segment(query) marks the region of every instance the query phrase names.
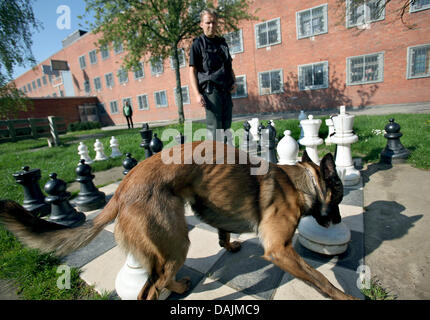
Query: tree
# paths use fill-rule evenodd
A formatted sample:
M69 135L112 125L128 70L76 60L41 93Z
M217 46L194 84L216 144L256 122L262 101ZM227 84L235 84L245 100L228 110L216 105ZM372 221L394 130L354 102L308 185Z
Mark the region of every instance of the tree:
M100 47L107 45L113 42L121 42L125 47L127 53L124 59L123 67L126 71L137 67L142 58L147 61L155 61L172 57L176 78L176 95L178 107L179 122L183 123L185 119L184 115L180 73L180 49L188 46L193 38L201 34L201 30L199 26L200 12L207 7L214 7L213 0L86 0L86 14L94 12L95 22L90 24L90 28L96 33L101 33L101 37L98 42ZM236 30L239 21L257 19L248 12L252 0L218 0L219 23L220 31L225 32Z
M30 30L34 29L38 30L41 25L35 18L31 4L32 0L2 0L0 3L0 95L0 118L4 118L16 114L18 110L26 110L27 106L24 94L18 90L13 82L10 83L15 66L24 66L30 63L36 63L31 49L32 43Z

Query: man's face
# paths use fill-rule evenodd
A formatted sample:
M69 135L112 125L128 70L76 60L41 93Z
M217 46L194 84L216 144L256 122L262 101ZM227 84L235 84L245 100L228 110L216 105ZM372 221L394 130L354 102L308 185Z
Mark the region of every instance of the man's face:
M200 24L201 29L202 28L205 35L210 38L214 37L216 35L217 21L216 17L213 16L209 14L205 14Z

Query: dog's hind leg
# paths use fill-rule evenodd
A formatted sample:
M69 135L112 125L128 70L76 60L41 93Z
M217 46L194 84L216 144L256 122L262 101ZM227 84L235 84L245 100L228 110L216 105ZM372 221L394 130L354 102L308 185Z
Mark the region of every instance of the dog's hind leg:
M221 229L218 229L219 244L220 246L225 248L228 251L233 253L239 251L241 248L241 243L237 241L231 242L230 241L230 233L225 231Z

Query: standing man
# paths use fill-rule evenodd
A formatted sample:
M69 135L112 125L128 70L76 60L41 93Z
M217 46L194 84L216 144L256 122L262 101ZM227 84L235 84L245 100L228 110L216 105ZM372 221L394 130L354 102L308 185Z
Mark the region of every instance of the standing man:
M132 117L133 111L131 106L129 102L130 101L126 101L123 107L123 113L126 118L129 130L131 125L131 128L134 128L133 123Z
M231 126L232 118L232 109L233 105L230 91L234 90L235 76L232 67L232 59L229 52L228 46L224 38L216 35L217 31L217 12L213 9L204 9L200 15L200 26L203 31L202 35L194 39L190 52L190 78L191 86L197 102L200 106L205 107L206 113L206 120L208 140L216 140L216 129L228 130Z

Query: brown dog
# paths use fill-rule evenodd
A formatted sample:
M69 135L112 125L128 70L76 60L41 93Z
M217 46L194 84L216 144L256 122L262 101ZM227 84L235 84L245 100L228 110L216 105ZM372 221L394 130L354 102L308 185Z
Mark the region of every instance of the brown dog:
M327 226L331 223L339 223L341 219L338 206L343 196L343 186L336 172L334 160L331 154L327 154L321 161L320 167L314 164L305 153L301 161L294 166L265 163L267 171L257 175L249 174L256 166L246 154L246 163L240 163L242 151L213 141L205 141L176 146L155 155L139 164L128 173L103 211L93 221L87 221L80 227L68 229L34 217L17 203L10 201L0 201L0 218L8 229L29 246L45 251L54 251L59 255L65 255L87 244L109 223L116 218L115 235L117 242L128 252L132 253L151 274L139 295L139 299L156 299L160 290L165 287L174 292L182 293L189 289L189 279L175 280L175 275L184 263L189 247L188 230L183 207L189 201L194 212L201 220L218 229L220 245L233 253L241 248L239 242L230 242L230 233L258 232L265 251L263 258L272 262L284 270L314 286L324 294L334 299L354 299L336 288L320 273L306 263L293 249L292 239L301 216L312 215L320 225ZM165 157L176 153L180 155L180 163L166 164ZM204 162L195 159L196 154L205 158ZM235 155L233 165L228 155Z

